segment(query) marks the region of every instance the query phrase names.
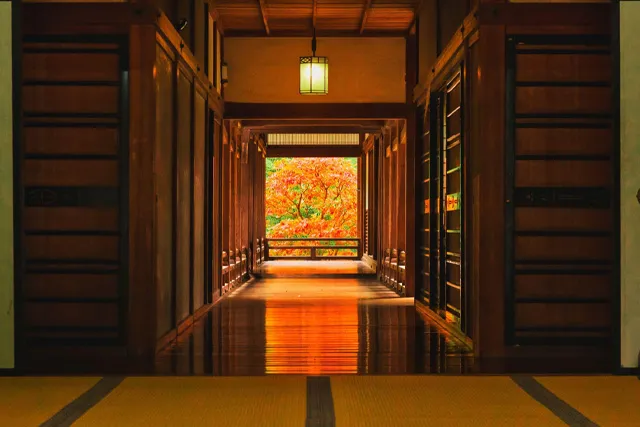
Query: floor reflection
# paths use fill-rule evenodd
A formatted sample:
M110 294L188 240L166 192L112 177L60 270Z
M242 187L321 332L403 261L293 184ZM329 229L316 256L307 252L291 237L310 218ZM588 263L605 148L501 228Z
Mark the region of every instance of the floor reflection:
M308 375L353 374L463 373L473 369L473 362L463 344L446 335L414 309L413 299L399 297L372 278L266 278L258 281L235 292L215 306L209 313L194 325L191 332L183 334L175 344L160 354L157 361L158 375L245 375L290 374Z

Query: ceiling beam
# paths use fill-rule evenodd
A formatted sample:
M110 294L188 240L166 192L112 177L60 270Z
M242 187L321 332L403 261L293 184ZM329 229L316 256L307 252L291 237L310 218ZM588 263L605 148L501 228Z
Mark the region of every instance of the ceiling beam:
M317 38L328 37L338 37L342 38L353 37L395 37L402 38L406 37L407 29L402 30L378 31L368 31L360 35L359 31L347 30L317 30L316 33ZM313 37L313 32L312 28L307 30L270 30L269 37ZM264 31L248 30L239 30L225 29L225 36L230 37L265 37Z
M351 126L346 126L342 127L336 126L305 126L263 127L244 126L254 133L262 133L293 134L343 134L366 133L374 133L380 131L382 126L371 127Z
M338 145L277 145L273 146L267 146L267 157L359 157L362 153L362 148L358 145L346 145L342 146Z
M314 30L316 28L317 18L317 0L313 0L313 7L312 22Z
M225 119L269 119L273 120L284 119L345 119L349 120L362 119L405 119L409 113L406 103L248 103L226 102L225 107Z
M367 0L365 5L363 11L360 28L360 34L363 34L365 28L369 13L371 8L372 0Z
M265 0L258 0L259 4L260 12L265 29L266 34L270 36L270 31L267 19L265 4Z
M317 127L321 126L326 127L381 127L385 125L384 120L305 120L291 119L289 120L282 119L278 120L242 120L242 126L259 127L283 127L299 127L312 126Z
M409 26L409 32L410 34L414 34L419 15L421 12L425 4L425 0L419 0L414 9L414 15L411 22Z

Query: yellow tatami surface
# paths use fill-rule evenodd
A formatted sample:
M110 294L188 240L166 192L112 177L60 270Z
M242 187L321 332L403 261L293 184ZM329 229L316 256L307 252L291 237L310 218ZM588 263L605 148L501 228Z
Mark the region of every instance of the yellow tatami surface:
M77 414L72 426L233 426L270 427L305 426L310 398L305 376L262 376L258 377L127 377L86 412ZM507 376L330 376L330 388L336 427L440 426L538 426L549 427L567 425L552 411L537 401ZM624 426L640 426L640 380L634 376L536 376L536 380L556 396L598 425L615 427ZM0 426L15 427L40 426L74 400L79 399L101 379L97 378L0 377Z
M75 377L65 378L48 377L44 378L30 377L0 377L0 426L13 427L25 427L38 426L49 419L65 406L96 384L100 378Z
M336 426L341 427L374 426L426 426L427 422L439 427L450 426L540 426L552 427L565 425L548 410L526 394L509 377L473 376L466 377L444 376L383 376L371 377L331 377L331 382L336 418Z
M537 381L594 422L603 426L640 426L640 379L634 376L614 377L609 376L573 377L550 376L548 377L535 377Z

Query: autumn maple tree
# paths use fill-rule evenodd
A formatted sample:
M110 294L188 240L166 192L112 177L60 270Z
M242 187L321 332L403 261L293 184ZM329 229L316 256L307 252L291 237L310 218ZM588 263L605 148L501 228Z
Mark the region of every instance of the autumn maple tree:
M267 159L266 178L266 204L267 238L357 238L357 160L352 158L277 158ZM323 250L322 255L354 255L350 250ZM286 255L305 255L305 250L289 250ZM338 240L329 242L327 246L345 245ZM292 242L292 246L301 246L306 242Z

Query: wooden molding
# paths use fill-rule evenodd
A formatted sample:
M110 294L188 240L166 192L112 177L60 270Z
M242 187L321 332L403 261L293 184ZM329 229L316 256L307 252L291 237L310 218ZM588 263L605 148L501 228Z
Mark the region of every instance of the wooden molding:
M594 27L607 31L610 27L611 3L496 3L482 5L478 10L478 19L481 25L531 26L560 26L565 27L569 26Z
M225 118L234 119L359 119L405 119L408 113L407 104L403 103L298 103L246 103L226 102L225 107Z
M362 150L360 146L356 145L351 146L323 145L315 145L304 146L300 145L292 146L286 146L270 146L268 149L268 157L357 157L362 154Z
M371 9L372 1L373 0L366 0L363 11L361 20L360 29L360 34L363 34L365 29L369 13Z
M317 30L315 35L319 38L328 37L338 37L342 38L355 37L380 37L395 38L393 37L404 38L408 32L395 30L391 31L368 31L361 34L359 31L339 30ZM308 30L279 30L277 31L271 30L268 37L312 37L314 32L310 29ZM265 37L264 31L248 30L227 30L224 35L228 37Z

